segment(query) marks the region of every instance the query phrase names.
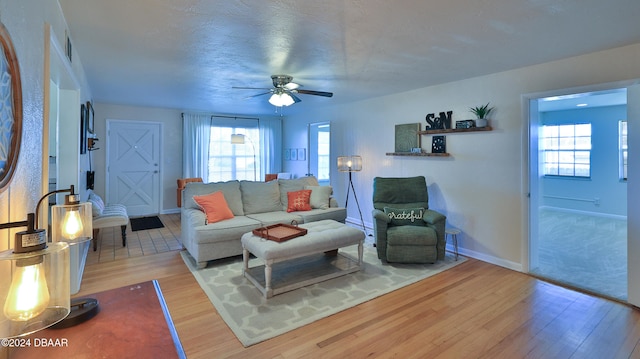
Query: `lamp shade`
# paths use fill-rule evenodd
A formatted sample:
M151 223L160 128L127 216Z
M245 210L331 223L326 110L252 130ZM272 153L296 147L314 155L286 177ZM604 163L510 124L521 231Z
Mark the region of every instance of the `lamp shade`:
M86 263L87 254L91 243L90 241L93 235L92 224L92 205L88 202L76 202L72 199L70 204L67 199L64 205L54 205L51 210L52 214L51 237L53 242L64 242L69 244L70 257L69 261L71 269L70 276L70 293L75 294L79 292L83 274Z
M295 103L295 101L292 96L291 96L287 93L283 91L277 91L270 97L269 102L276 107L289 106Z
M50 243L46 249L23 253L15 253L12 249L0 253L0 304L3 308L0 312L0 338L12 338L30 334L59 322L70 313L70 286L69 244L62 243Z
M357 155L351 156L339 156L337 160L338 164L338 170L341 172L354 172L362 170L362 157Z
M75 203L60 205L54 205L51 210L52 220L51 232L53 242L83 242L92 239L92 208L89 202Z

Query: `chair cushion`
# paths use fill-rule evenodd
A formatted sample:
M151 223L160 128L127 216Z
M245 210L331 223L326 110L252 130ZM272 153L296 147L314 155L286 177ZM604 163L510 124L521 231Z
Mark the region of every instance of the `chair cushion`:
M193 196L193 200L199 205L206 215L207 223L213 223L222 221L222 220L234 218L233 212L230 209L226 201L222 191L217 191L210 194L198 196Z
M96 194L92 191L89 194L88 200L92 205L92 216L99 216L103 213L105 206L104 202L101 197Z
M129 221L127 211L125 206L121 204L111 204L106 206L100 216L94 216L92 221L94 229L106 228L116 226L127 225Z
M384 207L405 208L414 208L421 207L429 209L428 198L428 194L425 176L416 176L418 177L396 178L375 177L373 184L373 203L375 209L383 210Z
M399 226L409 225L416 226L424 226L425 224L422 218L424 214L425 208L398 208L384 207L384 211L389 217L392 225Z
M387 229L387 242L389 246L437 246L437 236L435 230L429 227L411 226L392 226Z

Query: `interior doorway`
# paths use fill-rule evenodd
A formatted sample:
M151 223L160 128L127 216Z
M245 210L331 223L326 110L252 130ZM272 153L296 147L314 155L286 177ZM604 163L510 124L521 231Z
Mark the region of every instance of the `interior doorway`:
M528 268L532 274L584 290L623 301L627 300L628 277L627 266L627 179L626 175L627 155L627 97L626 88L611 89L558 95L550 94L529 99L529 168L530 198L529 219L530 227Z
M308 125L308 137L309 149L308 174L316 177L320 185L329 185L330 181L330 122L321 122L319 123L313 123Z

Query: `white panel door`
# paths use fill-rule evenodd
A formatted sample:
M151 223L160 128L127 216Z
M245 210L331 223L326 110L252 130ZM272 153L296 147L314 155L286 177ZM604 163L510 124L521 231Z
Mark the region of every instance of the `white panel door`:
M107 120L107 176L106 197L108 203L119 203L125 205L130 216L139 216L160 213L160 172L161 124L152 122L139 122Z

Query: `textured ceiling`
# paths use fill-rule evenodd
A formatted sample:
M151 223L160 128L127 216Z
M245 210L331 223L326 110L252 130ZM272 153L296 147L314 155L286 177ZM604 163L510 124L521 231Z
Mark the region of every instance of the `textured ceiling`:
M271 87L271 74L289 74L305 89L334 92L334 98L300 95L302 102L284 109L284 114L311 110L315 107L350 102L526 66L640 42L640 1L636 0L350 0L271 0L267 1L177 0L59 0L69 26L73 43L82 61L95 101L111 103L237 114L274 114L274 107L268 103L268 96L244 99L261 91L231 89L231 87Z

